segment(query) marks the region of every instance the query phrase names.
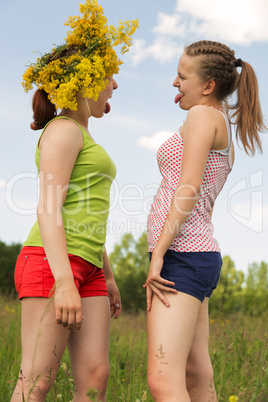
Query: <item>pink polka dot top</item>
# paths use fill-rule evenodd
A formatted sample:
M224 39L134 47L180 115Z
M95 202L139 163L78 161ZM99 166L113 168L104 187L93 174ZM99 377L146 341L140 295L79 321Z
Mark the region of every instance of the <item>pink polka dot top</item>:
M227 116L221 112L225 118L228 135L228 147L220 151L211 150L209 153L199 198L193 210L172 243L169 249L180 252L200 252L213 251L220 252L219 244L213 236L213 225L209 214L212 209L216 199L223 187L232 168L231 151L232 144L231 137L231 128ZM153 251L157 243L163 227L174 193L180 182L182 154L183 152L183 141L179 130L171 136L167 141L160 146L157 153L157 161L162 176L162 180L152 203L147 222L147 238L149 252Z

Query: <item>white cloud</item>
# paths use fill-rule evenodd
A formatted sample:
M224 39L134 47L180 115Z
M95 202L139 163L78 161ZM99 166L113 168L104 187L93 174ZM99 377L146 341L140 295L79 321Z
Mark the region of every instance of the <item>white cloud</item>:
M176 8L172 14L159 12L157 25L152 29L156 36L153 44L147 44L144 39L135 40L131 53L131 58L134 65L138 64L149 57L150 57L162 63L171 61L176 58L185 44L202 39L218 40L224 43L240 45L249 45L256 42L268 41L267 19L268 13L268 4L267 0L219 0L190 0L177 0Z
M139 138L137 142L137 144L145 148L155 151L175 132L161 131L156 133L152 136L144 136Z
M137 65L141 62L150 57L159 62L162 63L173 60L174 56L178 57L179 51L179 47L177 43L164 35L160 35L158 34L155 39L154 43L147 46L146 41L141 39L137 40L134 40L132 50L131 48L130 58L133 64L133 65Z
M180 14L173 14L171 15L161 12L158 15L158 25L152 30L158 34L176 36L183 36L186 28L186 25L182 18Z
M189 19L187 28L191 33L208 38L211 38L237 44L246 45L256 41L268 41L267 21L268 9L268 4L266 0L219 0L215 7L215 0L204 0L201 2L198 0L177 0L176 12L185 14Z

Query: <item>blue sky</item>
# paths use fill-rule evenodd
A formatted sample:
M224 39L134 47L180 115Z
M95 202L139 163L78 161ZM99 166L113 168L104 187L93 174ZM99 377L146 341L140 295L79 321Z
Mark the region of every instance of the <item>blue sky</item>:
M120 88L114 92L111 102L112 112L99 120L93 118L89 128L96 141L105 147L117 165L117 176L112 189L111 211L108 227L107 248L109 253L124 233L131 232L137 238L146 228L146 221L150 204L160 181L160 176L156 161L156 148L183 123L187 114L173 103L177 91L172 85L176 72L178 60L184 46L196 40L207 39L222 41L236 51L236 56L252 64L258 77L260 97L264 116L268 120L268 98L267 57L268 32L267 28L268 4L265 0L171 0L167 1L153 0L129 2L124 0L99 0L111 25L121 20L140 19L140 28L134 36L134 44L130 52L123 57L124 63L116 79ZM14 0L0 3L1 84L0 90L0 240L7 243L24 241L35 218L35 210L37 202L38 186L34 161L34 151L40 133L30 130L32 93L25 94L21 85L21 77L29 61L35 61L38 51L42 53L49 51L56 44L63 44L67 28L64 23L70 15L79 15L79 0ZM235 262L237 268L246 272L248 264L253 262L268 261L268 201L267 160L268 140L266 132L263 136L263 155L258 154L253 158L248 156L236 145L236 159L233 171L215 205L213 219L216 237L220 244L223 255L228 254Z

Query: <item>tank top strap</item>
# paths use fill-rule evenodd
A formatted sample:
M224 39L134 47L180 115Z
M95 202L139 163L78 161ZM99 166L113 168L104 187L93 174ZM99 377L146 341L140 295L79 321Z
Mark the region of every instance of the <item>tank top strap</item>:
M65 116L56 116L56 117L50 120L44 127L40 136L38 140L37 147L39 147L39 144L42 136L45 130L49 124L55 120L60 119L66 119L72 121L80 128L83 138L83 142L85 145L85 139L86 141L87 137L93 141L94 142L90 137L85 131L81 125L75 120L69 117Z
M223 155L229 155L231 146L232 146L232 132L230 122L227 116L223 111L218 108L214 107L216 109L221 113L225 120L227 130L228 140L228 144L227 148L226 148L222 150L218 150L215 152L218 152Z

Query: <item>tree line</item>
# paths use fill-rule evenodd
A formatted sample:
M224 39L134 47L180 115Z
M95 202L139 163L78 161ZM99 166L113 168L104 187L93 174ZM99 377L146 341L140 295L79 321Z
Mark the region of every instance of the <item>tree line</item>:
M251 316L266 316L268 309L268 268L266 262L252 263L248 265L247 275L242 270L237 270L234 263L228 255L223 257L223 264L221 274L217 289L214 291L210 301L210 310L211 312L221 309L228 313L236 312L240 311ZM121 238L120 242L115 245L113 250L109 257L121 295L123 309L136 312L146 309L146 293L143 285L146 281L149 265L146 233L143 233L136 241L131 233L127 233ZM14 244L8 245L0 241L0 292L6 294L15 295L14 278L14 269L17 257L22 246L21 244Z
M210 311L224 310L227 314L240 311L249 315L266 317L268 309L268 268L265 262L249 264L247 274L240 270L236 269L234 262L228 255L223 256L223 262L220 279L216 290L214 291L210 300ZM146 309L146 301L145 290L142 286L146 281L149 265L147 242L146 233L143 233L137 241L131 234L125 234L119 243L114 246L114 250L109 256L110 261L113 268L116 281L121 293L122 303L124 309L137 311Z

